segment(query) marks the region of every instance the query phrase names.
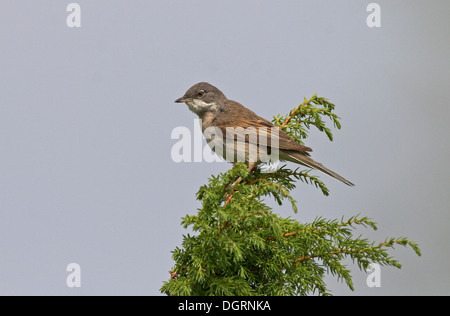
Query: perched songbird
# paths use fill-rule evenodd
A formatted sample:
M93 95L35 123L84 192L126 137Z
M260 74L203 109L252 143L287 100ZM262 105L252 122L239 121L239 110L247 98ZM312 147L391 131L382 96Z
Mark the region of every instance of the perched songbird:
M295 141L278 127L274 126L271 122L259 116L239 103L228 99L219 89L206 82L201 82L189 88L183 96L174 102L179 103L186 103L190 110L199 116L203 134L211 148L220 156L231 162L245 161L251 170L259 163L267 161L263 157L268 157L273 161L273 152L277 153L276 160L288 161L303 165L320 171L350 186L354 184L312 159L309 153L312 149ZM242 160L236 160L239 155L239 151L243 151Z

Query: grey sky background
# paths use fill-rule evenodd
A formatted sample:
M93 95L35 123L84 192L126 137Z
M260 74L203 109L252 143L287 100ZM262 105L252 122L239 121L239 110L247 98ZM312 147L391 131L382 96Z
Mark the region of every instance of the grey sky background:
M318 190L300 183L293 194L299 204L300 212L294 215L288 206L279 207L271 201L275 212L307 222L318 216L337 218L359 214L373 218L378 223L379 231L360 230L369 239L382 241L389 236L406 236L420 245L424 256L418 258L412 250L399 247L389 252L403 264L403 269L381 268L381 288L367 288L365 274L352 264L355 292L329 277L330 287L336 295L450 295L449 251L450 197L448 191L450 147L449 126L450 76L449 1L377 1L381 6L381 28L368 28L366 22L368 1L129 1L74 1L81 5L81 28L71 29L66 26L66 7L71 1L15 1L1 0L0 10L0 295L157 295L173 264L170 253L182 240L181 216L195 213L200 204L195 199L195 192L209 177L230 167L227 163L174 163L171 159L171 131L178 126L193 127L195 117L184 104L173 103L194 83L207 80L222 90L228 98L236 100L268 119L277 114L285 114L307 97L317 93L335 103L343 125L342 130L335 132L335 141L329 142L324 135L313 133L306 144L314 149L313 157L355 183L354 189L324 176L332 195L324 198ZM68 288L66 267L71 261L81 265L81 288Z

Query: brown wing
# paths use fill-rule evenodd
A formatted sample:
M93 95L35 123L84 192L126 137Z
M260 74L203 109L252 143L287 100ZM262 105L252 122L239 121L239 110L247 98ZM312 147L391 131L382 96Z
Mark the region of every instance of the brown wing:
M259 139L263 138L267 140L267 145L270 147L278 143L277 148L284 150L292 150L308 156L312 149L306 146L300 144L291 139L290 136L285 133L279 128L275 126L269 121L257 115L252 111L246 108L237 102L231 100L227 100L225 105L220 108L218 113L212 123L212 125L222 130L222 134L226 136L226 128L228 127L232 128L239 133L239 128L240 126L245 134L246 141L252 142L252 133L257 133ZM251 127L255 127L254 131L252 131ZM274 140L274 144L272 144L272 136Z

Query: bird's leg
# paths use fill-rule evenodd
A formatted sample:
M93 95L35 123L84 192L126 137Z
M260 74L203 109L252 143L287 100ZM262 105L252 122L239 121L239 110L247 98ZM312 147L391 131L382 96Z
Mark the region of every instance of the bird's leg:
M249 172L253 172L256 168L257 166L255 162L249 162L248 170ZM234 186L242 181L242 177L239 177L231 186L232 191L234 187ZM225 203L226 206L229 203L233 196L233 194L230 194L228 197L226 202Z
M250 173L254 171L257 167L257 166L256 162L249 162L248 170Z
M256 163L254 162L249 162L248 171L249 173L253 172L256 168ZM231 188L233 189L235 185L241 182L242 181L242 177L240 177L232 184Z
M256 163L253 162L249 162L248 165L248 172L253 172L256 168ZM234 186L240 182L242 181L242 177L239 177L231 186L232 191L234 187ZM225 203L226 206L230 202L233 197L233 194L230 194L228 197L226 202Z
M233 189L235 185L241 182L242 181L242 177L240 177L231 185L231 189Z

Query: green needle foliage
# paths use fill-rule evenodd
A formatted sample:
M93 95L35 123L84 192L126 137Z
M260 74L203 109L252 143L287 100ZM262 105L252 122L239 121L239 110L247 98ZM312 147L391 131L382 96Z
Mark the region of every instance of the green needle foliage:
M272 196L279 204L288 201L297 213L296 202L290 194L299 181L313 185L325 195L329 195L329 190L319 178L310 174L310 170L290 170L284 166L272 173L263 173L258 169L250 173L244 163L236 163L229 171L210 178L208 184L201 187L197 193L197 199L202 203L197 215L187 215L181 220L185 228L190 227L194 233L185 235L181 246L172 252L175 263L169 280L164 282L160 292L170 295L195 295L199 296L214 295L307 295L312 294L331 295L324 281L325 275L331 274L354 290L350 271L343 262L348 257L363 271L367 271L371 263L400 268L400 263L388 254L387 250L397 245L409 246L420 256L420 251L417 245L406 238L389 238L382 242L372 242L354 234L357 227L376 229L376 224L367 217L354 216L347 219L329 220L319 217L311 223L303 224L292 218L281 218L263 200ZM273 123L280 127L298 142L307 137L312 126L323 132L332 140L333 136L325 121L329 118L335 127L340 128L339 118L333 111L335 106L324 98L315 96L306 100L287 115L274 117ZM235 182L240 176L243 181Z

